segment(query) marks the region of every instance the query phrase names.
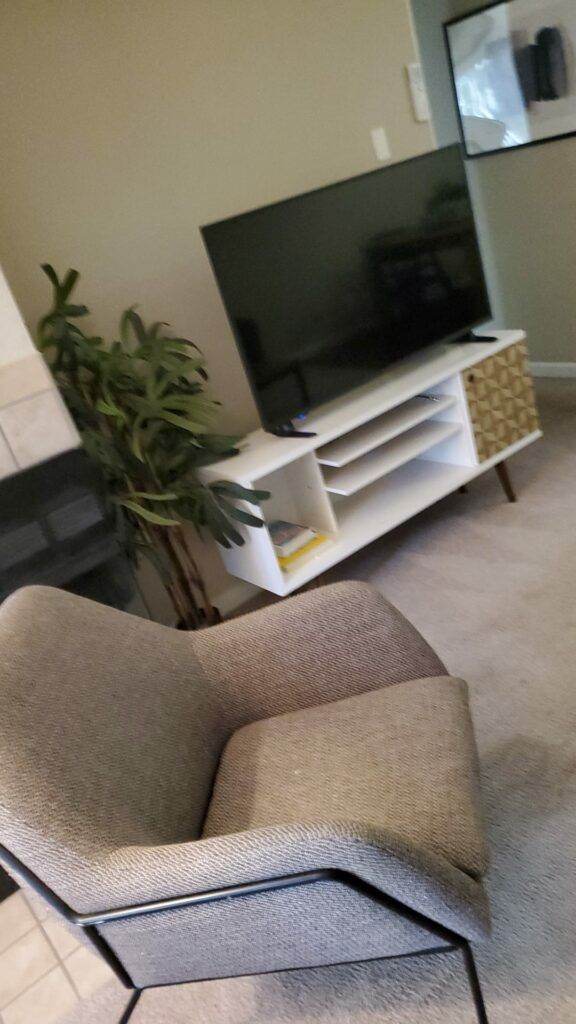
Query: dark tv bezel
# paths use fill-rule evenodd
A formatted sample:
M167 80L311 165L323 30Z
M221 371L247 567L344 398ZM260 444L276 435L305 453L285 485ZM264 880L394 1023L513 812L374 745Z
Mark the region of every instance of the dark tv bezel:
M466 162L466 150L460 141L397 162L365 172L279 200L201 226L200 230L208 258L235 342L244 368L263 428L270 432L292 420L308 416L310 412L351 392L377 378L392 366L403 361L402 356L382 364L381 370L368 376L362 384L340 390L308 407L294 411L288 421L279 419L275 420L270 419L260 400L260 394L253 375L250 362L246 357L243 344L233 320L219 280L217 269L212 259L206 233L212 228L244 219L278 206L285 206L317 193L323 193L369 177L406 164L412 164L450 150L459 150L464 170ZM482 273L482 289L486 307L486 315L463 323L461 329L414 350L406 355L405 359L434 345L453 342L487 321L493 316L478 233L469 189L467 185L476 246Z

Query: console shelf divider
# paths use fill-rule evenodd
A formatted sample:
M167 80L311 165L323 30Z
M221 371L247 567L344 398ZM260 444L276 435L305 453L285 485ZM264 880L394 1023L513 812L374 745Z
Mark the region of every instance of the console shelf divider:
M444 412L456 404L456 397L451 395L441 396L431 396L424 395L413 398L362 426L345 434L340 438L317 450L316 457L321 465L337 468L341 468L415 426Z
M461 430L461 423L439 422L425 422L387 443L340 469L325 469L324 477L326 490L330 493L347 496L352 495L406 463L416 459L429 449L445 441Z

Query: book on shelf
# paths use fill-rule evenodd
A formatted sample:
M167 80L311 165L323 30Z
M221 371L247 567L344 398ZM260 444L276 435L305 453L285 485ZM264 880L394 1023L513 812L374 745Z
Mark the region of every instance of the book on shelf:
M316 536L316 532L314 530L284 521L277 520L269 524L268 529L274 548L276 555L280 558L285 558L290 556L299 550Z
M288 556L283 556L277 555L277 559L280 566L283 571L288 571L295 567L297 563L299 563L301 559L305 559L308 555L315 554L318 549L328 542L329 538L325 535L321 534L314 534L313 538L306 543L301 547Z
M278 562L283 571L287 571L291 569L303 558L316 552L318 548L327 542L328 537L310 528L280 520L276 520L268 525L269 532Z

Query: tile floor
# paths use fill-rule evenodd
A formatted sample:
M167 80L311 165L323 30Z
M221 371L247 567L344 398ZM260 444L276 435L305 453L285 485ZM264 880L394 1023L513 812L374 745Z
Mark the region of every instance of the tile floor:
M0 904L0 1024L54 1024L71 1011L76 1002L91 995L113 977L110 968L95 954L79 943L39 900L18 891Z

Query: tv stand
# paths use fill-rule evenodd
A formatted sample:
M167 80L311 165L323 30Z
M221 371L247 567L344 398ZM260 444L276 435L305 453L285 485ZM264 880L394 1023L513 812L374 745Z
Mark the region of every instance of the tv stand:
M485 335L476 334L471 330L457 337L451 344L489 343L494 343L499 340L499 336L495 335Z
M503 462L541 436L527 360L525 334L521 331L498 331L495 343L477 339L475 344L442 344L422 351L395 365L370 383L314 411L306 423L312 437L297 433L288 440L257 429L245 439L239 455L203 468L199 474L207 483L225 478L247 487L268 490L272 497L261 506L265 524L280 519L311 528L325 535L327 540L284 572L278 563L268 529L243 529L244 546L219 550L229 573L281 596L293 593L366 545L495 467L510 501L514 496Z

